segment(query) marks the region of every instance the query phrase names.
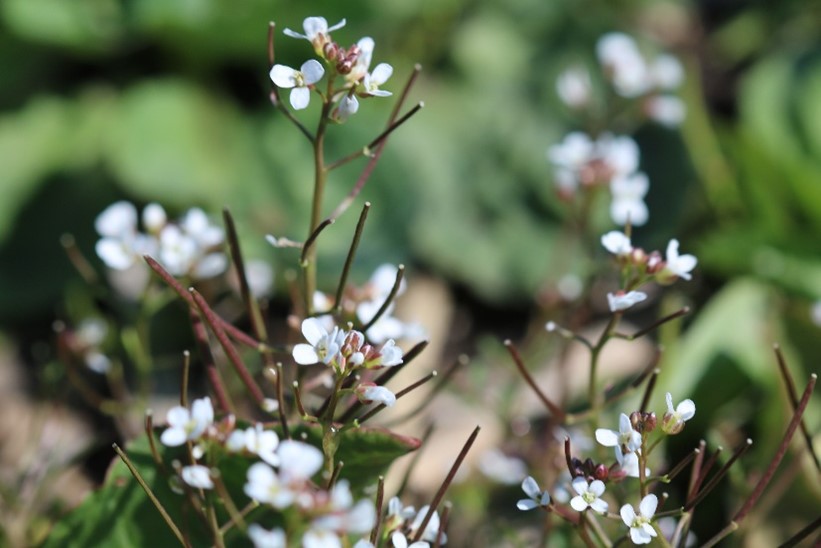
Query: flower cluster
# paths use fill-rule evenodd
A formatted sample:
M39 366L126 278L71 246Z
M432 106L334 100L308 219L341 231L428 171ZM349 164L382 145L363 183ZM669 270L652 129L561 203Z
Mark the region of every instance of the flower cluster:
M619 312L647 299L647 294L636 289L646 283L653 281L663 285L668 285L680 278L690 280L692 271L697 264L697 258L689 254L679 254L679 241L673 238L668 244L664 259L659 251L646 252L640 248L634 248L629 235L619 231L610 231L601 237L602 246L615 256L622 270L622 278L625 282L624 287L618 291L607 295L609 307L612 312Z
M305 62L297 69L281 64L275 64L270 71L270 78L278 88L290 89L290 105L297 111L308 107L312 89L323 95L323 100L337 105L333 115L337 121L344 121L359 110L359 98L391 96L391 92L380 88L392 76L393 68L388 63L380 63L370 71L371 61L375 44L373 38L365 37L346 49L332 40L330 33L345 26L345 19L330 27L323 17L307 17L303 23L304 34L288 29L283 30L285 35L294 38L307 40L312 44L315 54L322 60L311 59ZM317 85L327 73L329 80L327 91L323 92L317 89ZM337 76L341 77L342 85L336 86Z
M196 279L207 279L221 274L227 268L227 257L220 249L224 242L223 229L212 223L201 209L193 208L187 211L178 222L169 222L166 212L159 204L153 203L145 207L141 217L144 233L138 230L138 215L136 207L128 201L118 201L107 208L95 219L95 227L101 238L96 245L96 253L108 267L115 270L126 270L141 262L144 255L155 257L173 276L186 276Z
M571 198L579 188L590 188L596 186L608 186L612 196L610 211L612 220L617 224L644 225L648 219L648 210L644 200L649 188L649 182L645 173L638 171L640 154L638 146L633 139L627 136L616 136L605 133L595 140L583 132L572 132L566 136L562 143L549 147L547 157L554 167L554 176L560 195Z
M595 438L600 445L615 448L615 462L611 465L595 462L589 458L584 461L567 455L568 468L570 472L570 487L575 494L569 501L570 508L578 512L592 511L610 518L615 516L607 513L610 505L604 498L608 483L621 482L629 478L639 478L643 485L651 472L646 466L647 456L656 445L650 437L656 431L657 421L655 413L639 412L628 414L620 413L618 430L600 428L595 431ZM623 522L629 529L629 536L634 544L648 544L659 534L653 523L659 499L653 494L647 494L639 502L638 511L628 503L621 506L619 514ZM695 404L688 398L674 407L671 393L665 395L667 410L663 418L661 431L664 436L678 434L684 427L684 423L695 415ZM522 481L522 489L528 498L517 501L517 507L524 511L540 507L552 512L555 502L546 491L542 491L532 476ZM644 467L644 472L640 474L640 467Z

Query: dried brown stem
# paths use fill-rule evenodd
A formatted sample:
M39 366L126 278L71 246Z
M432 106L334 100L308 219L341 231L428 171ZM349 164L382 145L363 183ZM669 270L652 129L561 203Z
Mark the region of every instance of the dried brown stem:
M504 344L511 356L519 372L530 387L554 417L560 422L564 419L565 412L554 403L543 393L527 370L518 351L510 340L505 340Z
M799 401L793 378L788 368L780 347L777 343L774 348L780 372L784 381L788 394L793 413L796 411ZM815 465L817 471L821 471L821 463L815 450L811 435L806 425L806 423L802 418L800 426L805 443Z
M338 315L342 309L343 296L349 273L353 263L371 204L369 202L365 202L357 224L351 244L343 267L334 301L334 313Z

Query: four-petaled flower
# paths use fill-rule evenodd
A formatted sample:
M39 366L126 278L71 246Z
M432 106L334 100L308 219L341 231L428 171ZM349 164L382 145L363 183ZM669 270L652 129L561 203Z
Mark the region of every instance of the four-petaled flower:
M649 544L652 540L652 538L658 535L651 523L652 518L657 508L658 500L656 496L652 494L647 494L641 501L639 505L639 513L637 514L632 506L628 504L623 505L620 510L620 514L624 523L630 528L630 538L634 544Z
M394 69L388 63L379 63L371 73L367 73L364 77L363 84L366 93L370 95L383 97L392 95L392 93L378 88L389 79Z
M619 431L600 428L595 431L596 440L602 445L606 447L624 446L628 452L636 451L641 445L641 436L632 426L629 418L626 414L621 413L619 419Z
M674 409L673 404L672 395L668 392L666 396L667 411L664 416L662 422L662 427L663 431L669 434L677 434L683 429L684 423L692 418L695 413L695 405L693 401L689 399L682 400Z
M345 332L335 326L328 332L318 318L307 318L302 323L302 332L309 344L300 343L294 346L293 353L294 360L301 365L309 365L321 362L327 365L331 363L339 352L345 339Z
M673 238L668 244L666 251L665 270L667 273L689 281L691 277L690 272L694 269L697 264L697 258L690 254L679 255L679 241Z
M201 436L214 421L214 413L210 398L195 399L190 410L181 406L175 406L167 412L167 421L169 426L161 435L161 442L168 446L179 446L186 442L195 440Z
M602 514L606 512L609 504L600 498L605 490L605 484L599 480L594 480L588 484L587 480L583 477L579 476L572 480L571 485L574 491L578 494L570 500L570 504L573 509L580 512L584 511L589 507L595 511Z
M214 489L214 484L210 475L210 471L208 467L201 465L190 465L182 468L180 473L182 478L185 483L192 487L202 489Z
M530 498L524 499L520 499L517 503L517 507L519 510L526 511L539 507L545 507L549 505L551 501L550 497L547 491L541 491L534 477L528 476L523 481L521 485L523 491Z
M290 94L290 102L292 107L296 110L306 109L310 101L310 86L319 81L324 76L324 68L317 60L311 59L302 64L299 71L285 65L277 64L273 66L270 72L270 79L279 87L288 89L293 88Z

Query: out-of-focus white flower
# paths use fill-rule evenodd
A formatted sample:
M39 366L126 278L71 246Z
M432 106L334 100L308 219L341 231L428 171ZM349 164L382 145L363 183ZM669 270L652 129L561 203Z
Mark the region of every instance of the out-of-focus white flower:
M609 33L600 38L597 44L597 54L601 63L605 68L613 83L616 92L625 97L631 98L639 96L646 92L652 83L646 62L634 40L626 34L620 33Z
M337 534L331 531L312 528L303 533L301 548L343 548L342 542Z
M686 106L680 98L670 95L656 95L646 99L644 103L644 109L649 118L665 126L672 128L678 127L684 120L686 116Z
M396 402L396 397L394 393L384 386L377 386L372 383L362 383L356 388L355 392L359 400L367 404L376 402L384 405L387 407L392 407Z
M657 533L651 524L652 518L657 508L658 500L654 494L648 494L640 502L638 515L632 506L628 504L623 505L620 510L620 514L624 523L630 528L630 538L634 544L649 544L652 540L652 538L657 536Z
M414 506L404 506L400 499L397 497L393 497L388 501L387 513L384 520L384 524L385 530L390 530L399 528L404 522L414 517L416 513Z
M609 252L618 256L625 256L630 254L633 250L630 237L620 231L610 231L601 237L601 243Z
M167 421L169 426L161 435L161 442L168 446L178 446L188 441L193 441L200 437L214 421L214 413L212 404L209 397L194 400L191 410L181 406L176 406L170 409L167 414Z
M368 499L362 499L354 505L349 485L346 480L340 480L334 487L331 493L331 503L328 513L315 519L311 525L311 529L317 531L331 531L341 534L353 533L358 535L369 531L376 525L376 510L373 502Z
M478 465L480 471L487 477L499 483L507 485L514 485L527 475L527 468L526 464L522 459L505 455L502 451L497 448L493 448L486 451L481 455Z
M330 332L326 330L321 321L316 318L307 318L302 323L302 334L310 344L299 343L293 349L294 360L301 365L308 365L321 362L327 365L335 359L345 339L345 332L334 326Z
M202 489L214 489L214 484L210 475L210 471L208 467L201 465L189 465L191 466L186 466L181 469L181 477L185 483L192 487Z
M310 91L309 86L314 84L320 80L324 74L324 69L320 63L314 59L311 59L302 64L299 71L285 65L277 64L273 66L269 74L272 81L279 87L292 90L290 94L290 102L292 107L296 110L306 109L310 101Z
M417 541L409 544L406 536L400 531L394 531L391 536L391 542L394 548L430 548L430 544L425 541Z
M363 84L365 91L368 95L383 97L392 95L391 92L380 89L380 87L391 77L393 70L392 66L386 63L381 63L376 66L372 72L368 73L364 76Z
M592 85L588 71L583 66L573 66L563 71L559 76L556 83L556 88L558 95L564 104L572 108L580 108L585 106L590 102Z
M267 503L278 509L282 509L291 505L296 497L297 493L291 489L289 485L280 478L273 468L266 464L261 462L257 462L248 469L247 476L247 480L244 486L244 491L246 495L260 503Z
M619 417L619 431L600 428L595 431L595 435L597 442L606 447L625 446L628 451L635 451L641 447L641 437L640 433L633 429L629 417L622 412Z
M647 222L649 215L647 206L643 200L649 189L649 182L647 177L644 173L638 172L627 176L615 178L611 181L610 186L612 197L610 208L611 219L617 224L622 225L630 224L634 226L641 226Z
M88 368L96 373L103 374L110 370L111 364L109 358L102 353L99 348L106 338L108 331L108 326L104 320L97 318L87 318L81 322L73 332L73 343L77 353L81 355Z
M557 281L556 288L561 296L566 301L572 301L580 297L584 289L584 285L580 277L575 274L570 273L564 275Z
M144 209L142 213L142 219L143 227L150 233L156 235L168 222L167 214L164 208L159 203L149 203Z
M517 503L517 507L519 510L526 511L539 507L547 507L550 503L550 497L547 491L542 491L533 477L529 476L523 480L521 488L528 497L527 499L520 499Z
M587 509L588 507L599 513L606 513L609 504L600 498L605 491L605 484L599 480L595 480L588 484L587 480L583 477L575 477L571 483L571 487L578 494L570 500L571 507L575 510L581 512Z
M286 481L306 481L319 471L324 461L324 456L320 450L306 443L290 440L284 440L279 445L277 452L280 459L280 476Z
M276 451L279 444L279 438L276 432L272 430L265 430L261 423L257 423L255 426L242 430L235 430L226 441L226 445L230 450L235 451L245 450L260 457L265 462L273 466L280 465L280 459Z
M596 144L597 154L602 160L610 171L612 178L618 178L633 174L639 168L640 154L639 148L635 140L628 136L623 135L619 136L615 136L606 132L597 140Z
M245 269L246 277L251 293L254 297L259 298L270 294L273 286L274 278L274 271L270 264L264 261L251 259L245 263Z
M665 265L664 270L668 273L687 280L691 280L691 272L697 264L697 258L691 254L679 255L679 241L673 238L668 244L666 251Z
M311 42L315 50L318 55L324 55L323 49L326 44L330 42L330 32L337 30L345 26L347 20L343 19L333 26L329 27L326 18L313 16L306 18L303 22L303 27L305 34L301 34L288 28L284 29L283 33L291 38L305 39Z
M660 54L652 62L649 67L653 83L657 88L665 90L671 90L679 87L682 83L684 79L684 70L679 60L674 56L667 54Z
M247 533L254 545L254 548L286 548L286 537L285 533L282 529L276 528L270 531L265 529L257 523L251 523L247 529Z
M683 428L685 422L694 417L696 409L694 402L690 399L686 399L682 401L674 408L671 393L667 392L665 397L667 406L667 411L664 416L662 422L662 427L663 431L669 434L678 434Z
M615 445L615 457L620 467L626 476L630 477L639 478L640 476L638 450L625 453L622 449L621 445ZM651 470L647 467L645 467L645 477L649 477L651 474Z
M639 291L630 291L626 293L620 291L616 293L607 293L608 304L611 312L616 312L625 310L630 308L634 305L647 299L647 294Z

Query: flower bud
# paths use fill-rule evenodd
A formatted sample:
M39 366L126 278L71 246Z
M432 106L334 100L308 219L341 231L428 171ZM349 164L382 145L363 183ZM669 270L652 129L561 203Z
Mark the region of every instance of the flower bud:
M649 256L646 263L647 270L646 270L648 274L656 274L664 268L665 264L659 252L657 251L652 251Z
M684 422L681 418L677 417L674 413L666 412L663 417L662 424L662 431L670 435L675 435L679 433L683 430L684 426Z
M334 42L327 42L323 47L323 53L325 58L329 61L336 61L340 55L340 49L338 45Z
M594 478L601 481L606 482L609 477L609 468L603 464L600 464L595 467L593 474Z

